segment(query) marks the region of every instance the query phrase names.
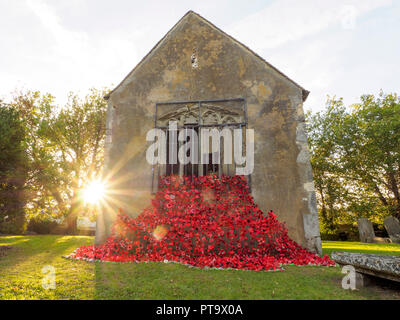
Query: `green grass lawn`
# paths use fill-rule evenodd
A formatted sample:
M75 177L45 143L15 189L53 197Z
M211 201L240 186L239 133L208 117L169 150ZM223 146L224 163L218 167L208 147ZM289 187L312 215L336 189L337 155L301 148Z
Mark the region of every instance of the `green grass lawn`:
M330 241L323 241L323 252L329 255L334 251L341 251L352 252L367 253L389 255L393 255L400 256L400 245L392 243L388 244L368 243L352 242Z
M399 297L374 288L364 288L360 290L350 291L341 289L341 280L343 276L338 267L306 267L288 266L284 272L265 272L226 270L204 270L186 267L182 265L157 263L124 264L106 263L91 263L63 259L61 256L70 253L79 246L93 243L93 237L79 236L63 236L48 235L44 236L0 236L0 245L13 246L4 256L0 257L0 299L382 299ZM328 254L333 251L350 251L400 255L400 245L390 244L365 244L353 242L341 242L323 241L324 252ZM45 265L52 265L56 271L56 289L42 289L42 280L45 275L41 271Z

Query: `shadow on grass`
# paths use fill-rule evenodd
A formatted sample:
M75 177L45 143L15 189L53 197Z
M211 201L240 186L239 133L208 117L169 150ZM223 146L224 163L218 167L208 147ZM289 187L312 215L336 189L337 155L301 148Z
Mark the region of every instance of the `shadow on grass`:
M0 237L0 245L7 245L12 247L13 249L8 256L1 259L0 257L0 266L6 266L10 268L18 264L30 259L30 257L40 254L43 255L43 252L47 252L50 245L51 247L56 240L56 237L50 236L8 236L6 237ZM43 240L43 237L47 237L46 241Z
M164 299L169 300L200 299L249 299L253 300L262 299L334 299L338 300L355 299L380 299L393 298L380 289L348 291L341 288L341 280L343 276L337 267L286 266L283 272L262 272L239 270L210 270L191 268L177 264L166 264L158 262L131 264L107 263L93 263L63 259L62 255L68 254L78 247L93 243L93 237L77 236L37 236L17 237L0 237L0 245L11 245L17 249L8 255L0 259L0 299ZM56 269L56 290L43 290L41 282L44 276L40 271L45 264L52 264ZM340 243L324 243L328 250L336 250Z
M55 257L59 257L67 253L66 250L76 243L77 248L82 245L82 241L80 241L79 236L44 235L37 235L33 236L14 236L0 237L0 245L8 245L15 249L10 252L10 259L0 259L0 264L7 265L7 267L11 267L16 264L25 262L37 255L40 255L40 259L44 261L44 265L49 264ZM83 235L82 239L88 238Z
M94 287L94 266L90 266L79 261L75 266L61 256L69 253L79 246L89 244L93 242L92 237L81 237L50 235L45 236L14 236L0 237L0 245L5 245L14 247L10 254L0 259L0 299L87 299L93 297ZM42 267L49 265L55 268L56 290L46 290L42 285L42 281L46 274L42 273Z

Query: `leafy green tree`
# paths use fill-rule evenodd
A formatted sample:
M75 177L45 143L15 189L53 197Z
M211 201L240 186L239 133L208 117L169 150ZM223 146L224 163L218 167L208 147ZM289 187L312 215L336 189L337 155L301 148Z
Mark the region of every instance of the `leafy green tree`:
M400 216L400 200L399 195L400 173L400 98L395 94L385 94L381 92L377 98L372 95L363 95L359 103L346 108L343 104L342 99L328 98L325 111L314 114L308 113L307 118L309 134L309 143L316 190L319 202L321 226L332 233L340 223L351 223L361 216L370 217L378 223L382 223L382 219L388 215Z
M316 192L318 197L321 227L323 231L330 233L335 231L337 224L340 210L345 206L345 200L346 190L340 182L340 170L337 155L336 135L341 125L342 117L345 112L345 108L342 99L328 99L325 112L319 112L315 114L307 113L308 135L308 139L311 155L311 162L313 170L314 180Z
M103 147L105 135L105 124L106 102L103 98L108 90L98 90L92 89L88 95L82 99L77 95L70 94L67 104L61 108L57 107L54 101L54 97L48 94L42 95L38 92L28 92L17 94L11 104L22 113L28 133L28 139L27 149L29 156L30 168L28 184L30 192L30 202L28 208L31 214L48 214L56 218L62 216L67 218L69 233L75 233L76 222L79 211L84 209L81 195L81 191L90 180L100 176L103 162Z
M381 208L375 208L385 214L390 214L400 218L400 197L399 193L400 175L400 98L395 94L385 94L381 92L379 96L367 95L361 97L361 103L353 105L351 112L345 119L343 128L338 135L338 142L340 149L342 167L345 177L354 181L361 191L359 202L367 197L367 203L379 202Z
M0 232L5 233L20 233L24 231L25 221L24 211L25 201L25 185L27 177L27 158L25 150L25 132L24 125L20 118L20 113L14 108L5 104L0 101L0 195Z
M82 207L82 198L80 192L85 185L89 182L100 177L104 156L104 150L103 150L105 135L106 109L107 105L103 97L108 92L94 90L82 100L77 95L70 95L68 103L59 113L55 119L49 123L45 135L49 141L51 141L57 153L61 155L61 164L64 166L63 171L67 173L67 177L64 190L67 194L67 198L69 206L67 214L68 218L69 231L74 232L79 211Z
M49 94L43 95L38 92L27 91L16 94L11 104L14 108L18 110L24 124L26 135L26 151L29 163L28 179L26 185L28 202L26 208L28 218L36 215L47 216L53 218L60 218L65 212L64 203L61 190L64 185L65 177L62 170L62 164L51 141L47 139L45 134L50 120L57 116L58 109L54 102L54 97Z

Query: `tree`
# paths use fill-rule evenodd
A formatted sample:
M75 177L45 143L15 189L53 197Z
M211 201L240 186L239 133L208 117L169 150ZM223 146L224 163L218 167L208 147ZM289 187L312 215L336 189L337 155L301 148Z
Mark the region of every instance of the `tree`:
M341 147L341 160L344 174L361 186L363 191L375 200L380 202L380 206L384 213L400 217L400 197L399 193L400 175L400 98L395 94L385 94L381 92L379 96L365 95L361 97L361 103L353 105L351 114L345 119L343 129L338 136L338 142Z
M340 129L343 115L346 111L342 99L334 99L328 99L325 112L319 112L315 114L307 113L308 137L309 146L311 154L311 163L313 171L315 187L319 204L320 211L321 228L326 232L335 232L340 211L345 205L347 192L340 180L340 166L338 159L336 137L337 133Z
M319 203L321 224L333 232L338 223L351 222L361 216L371 217L376 222L381 223L383 218L389 214L400 217L400 201L399 194L400 172L400 100L396 94L385 94L381 92L377 98L372 95L363 95L359 103L346 108L343 104L342 99L328 98L326 110L315 114L308 113L307 118L309 134L309 143L316 190Z
M26 92L17 94L11 104L22 113L28 133L28 140L27 151L29 155L30 168L28 184L30 192L30 199L29 210L36 215L46 213L57 217L66 216L70 233L75 233L77 216L83 204L80 194L81 189L93 178L100 176L103 162L103 147L105 135L105 124L106 102L103 98L107 91L91 89L90 93L83 99L76 95L70 94L67 104L61 108L57 107L54 102L54 97L49 94L42 95L38 92Z
M106 102L103 97L106 95L107 91L99 91L92 89L90 94L82 100L76 95L70 95L68 105L61 110L57 117L48 125L45 136L52 142L56 152L60 154L62 163L64 166L63 170L68 173L68 189L67 197L69 205L67 214L68 228L71 233L75 232L77 218L82 202L80 191L84 185L100 176L104 157L104 151L103 149L105 136L106 106Z
M0 232L5 233L22 233L25 223L24 213L25 199L25 184L27 177L27 159L25 151L25 132L23 123L20 118L20 113L15 109L5 104L0 101L0 194Z

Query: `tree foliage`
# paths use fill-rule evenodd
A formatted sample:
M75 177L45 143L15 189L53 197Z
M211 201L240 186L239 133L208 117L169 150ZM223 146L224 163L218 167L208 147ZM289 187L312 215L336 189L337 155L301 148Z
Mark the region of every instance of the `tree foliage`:
M103 147L105 135L105 125L106 103L103 97L108 91L92 89L88 95L82 99L77 94L70 94L67 104L58 108L52 95L29 91L17 94L11 103L12 107L20 112L27 132L27 144L26 148L30 168L26 187L29 191L29 200L26 210L31 215L46 215L54 218L67 217L71 233L75 231L77 215L82 208L83 204L80 194L81 189L92 179L100 175L103 161Z
M10 106L5 104L0 101L0 193L0 233L19 233L23 231L24 227L24 209L26 197L25 192L25 185L27 177L27 172L28 168L27 163L25 138L26 138L25 130L18 111Z
M377 223L382 223L383 218L389 214L400 218L400 198L399 194L400 174L400 98L395 94L386 94L382 92L376 97L372 95L363 95L360 102L347 108L343 105L343 100L334 98L328 99L325 111L307 115L309 134L309 143L316 190L319 202L321 223L326 229L333 231L338 224L354 222L358 217L369 217Z

